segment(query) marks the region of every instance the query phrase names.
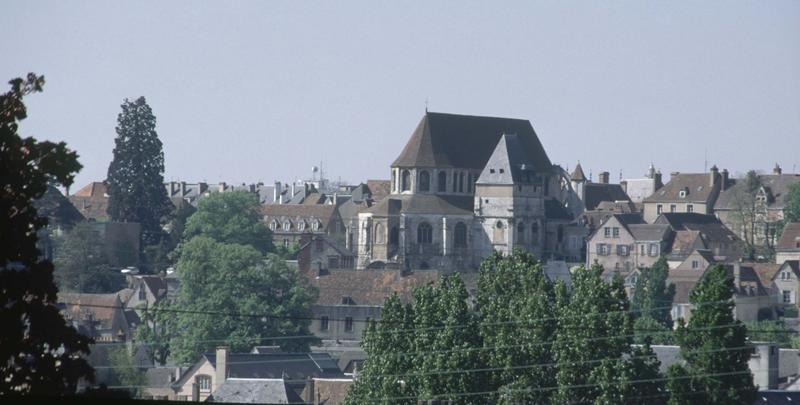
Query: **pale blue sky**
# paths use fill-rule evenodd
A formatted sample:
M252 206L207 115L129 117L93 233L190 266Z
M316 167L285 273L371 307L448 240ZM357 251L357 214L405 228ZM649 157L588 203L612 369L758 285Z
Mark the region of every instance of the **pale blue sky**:
M84 167L75 186L104 179L112 154L115 122L122 99L144 95L155 111L166 157L166 180L225 182L286 181L310 175L310 167L323 159L329 176L356 182L389 176L389 167L424 113L426 98L432 111L530 119L552 161L572 168L579 159L586 171L610 170L612 179L641 176L652 160L665 173L701 171L706 147L710 162L738 173L753 168L769 171L777 161L787 171L800 171L800 1L601 2L420 2L338 1L334 2L18 1L5 2L0 17L0 77L3 81L32 71L46 75L45 92L28 98L29 114L22 133L52 140L64 140L79 153Z

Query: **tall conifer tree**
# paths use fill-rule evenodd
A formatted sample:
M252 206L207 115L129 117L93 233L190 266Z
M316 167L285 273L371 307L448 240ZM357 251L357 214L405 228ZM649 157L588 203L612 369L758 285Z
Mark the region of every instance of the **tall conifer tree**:
M142 246L158 244L162 237L161 224L166 216L170 214L172 208L163 183L164 157L162 146L156 131L156 118L143 96L133 101L125 100L121 106L122 110L118 117L117 136L113 153L113 159L109 167L106 181L109 197L108 214L113 221L141 223L142 232Z

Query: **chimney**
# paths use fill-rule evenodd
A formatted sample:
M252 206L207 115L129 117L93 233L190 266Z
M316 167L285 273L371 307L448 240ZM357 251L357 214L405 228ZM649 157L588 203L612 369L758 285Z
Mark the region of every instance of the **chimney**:
M773 169L773 174L777 175L781 175L782 173L782 168L778 165L780 164L776 163L774 168Z
M227 377L228 348L224 346L221 346L216 348L216 367L213 382L213 389L212 393L218 389L225 381Z
M722 191L726 190L729 180L729 173L727 169L723 169L721 173L721 189Z
M193 402L199 402L199 385L196 383L192 383L191 400Z
M738 291L740 286L741 278L741 266L740 262L736 262L733 264L733 268L734 286L735 290Z
M296 186L295 182L292 182L291 187L291 198L295 195L296 191Z
M186 192L186 183L182 181L181 183L180 181L180 195L181 197L185 196Z
M279 200L281 192L281 182L277 181L274 183L273 196L273 202L278 203L279 203Z
M659 190L663 185L662 178L662 174L660 170L655 172L653 176L654 182L654 191Z
M333 197L333 205L335 205L336 207L338 200L338 193L336 192L334 192Z
M598 177L599 179L599 183L604 184L608 184L609 182L609 176L610 176L609 172L605 171L604 171L600 173Z
M709 175L709 186L713 187L715 185L719 182L719 171L716 165L712 165Z

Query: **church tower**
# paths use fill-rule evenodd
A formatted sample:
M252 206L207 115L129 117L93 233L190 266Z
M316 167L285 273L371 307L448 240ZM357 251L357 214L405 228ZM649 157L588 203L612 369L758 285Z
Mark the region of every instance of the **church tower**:
M573 189L580 199L583 200L584 198L584 186L587 180L581 166L579 161L570 177L570 181Z

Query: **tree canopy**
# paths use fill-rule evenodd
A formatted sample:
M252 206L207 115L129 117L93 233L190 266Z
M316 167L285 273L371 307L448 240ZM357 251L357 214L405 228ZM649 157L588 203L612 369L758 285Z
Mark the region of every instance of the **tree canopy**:
M67 292L90 293L110 293L119 291L124 285L124 277L110 265L103 250L103 242L93 224L84 222L75 225L67 234L57 250L55 265L55 277L60 289Z
M273 251L272 244L272 234L268 227L263 223L258 198L255 194L244 192L234 192L230 193L213 193L199 202L197 211L188 218L185 224L184 238L188 240L197 235L204 235L222 243L231 243L250 246L263 253Z
M637 342L643 344L645 337L649 337L651 341L659 344L670 343L670 334L673 324L670 313L675 291L674 285L667 285L667 280L669 268L665 257L661 256L651 267L642 268L636 283L631 301L631 309L635 318L634 328Z
M720 404L752 404L755 398L756 392L748 364L750 357L750 348L746 340L747 333L745 325L733 317L733 303L734 285L723 266L718 264L711 267L690 293L689 301L694 306L688 324L680 320L675 335L676 341L680 348L680 354L687 365L673 364L668 371L668 387L671 393L670 404L692 404L697 403Z
M800 222L800 183L796 183L791 185L788 192L785 198L784 218L786 222Z
M133 101L125 100L121 106L122 110L118 117L116 130L117 136L113 153L113 159L109 166L106 183L109 197L108 214L112 220L122 222L136 222L142 225L142 247L158 244L163 236L162 224L173 209L163 184L164 160L162 145L156 131L156 118L143 96Z
M45 227L48 220L39 216L32 203L44 194L50 181L69 186L80 167L75 152L69 150L64 143L41 142L31 137L22 138L18 134L18 122L26 118L27 110L22 100L25 95L43 90L44 78L31 73L24 79L10 80L11 90L0 96L0 194L0 302L0 373L0 395L12 394L64 395L74 393L79 379L93 379L93 371L81 354L88 354L90 339L81 335L65 322L57 307L57 288L54 282L52 263L41 258L37 245L37 231Z

